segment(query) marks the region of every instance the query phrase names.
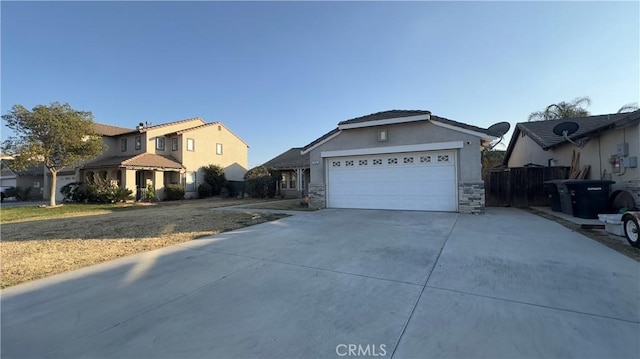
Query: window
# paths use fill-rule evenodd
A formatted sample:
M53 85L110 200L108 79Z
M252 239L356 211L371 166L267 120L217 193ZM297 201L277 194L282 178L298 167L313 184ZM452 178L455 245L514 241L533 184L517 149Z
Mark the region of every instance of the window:
M188 138L187 141L187 151L194 151L195 147L195 140L191 138ZM221 149L219 154L221 154Z
M283 173L282 175L281 188L284 189L296 189L297 186L296 175L297 174L290 172L286 173Z
M354 166L354 161L352 160L349 160L345 161L345 166Z
M382 165L382 159L374 159L373 161L373 165Z
M341 162L339 161L332 161L332 166L335 167L339 167L341 166Z
M369 162L365 159L363 160L359 160L359 166L366 166L368 163Z
M126 152L127 150L127 140L128 139L125 138L121 139L121 150L122 152Z
M177 151L178 149L178 138L172 138L172 151Z
M396 164L398 163L398 159L396 158L388 158L387 161L387 163L391 165L392 164Z
M221 143L217 143L216 146L216 154L218 155L222 155L223 153L223 147Z
M448 162L449 160L449 155L438 155L437 158L437 162Z
M430 163L431 161L431 156L421 156L420 158L420 162L423 163Z
M196 172L187 172L185 178L185 191L190 191L192 192L196 190Z
M156 137L156 150L159 150L164 151L165 149L165 138L163 137Z
M141 138L140 136L136 136L135 139L135 150L141 150Z
M410 164L414 163L414 158L412 157L404 157L403 159L403 163L406 164Z

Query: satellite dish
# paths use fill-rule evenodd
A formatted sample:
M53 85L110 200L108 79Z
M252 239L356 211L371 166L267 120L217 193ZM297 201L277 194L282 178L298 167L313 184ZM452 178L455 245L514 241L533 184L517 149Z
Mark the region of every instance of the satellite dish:
M567 141L573 144L578 147L582 148L582 146L571 140L568 136L575 133L579 129L579 125L575 122L568 121L564 122L558 124L554 126L553 131L555 135L561 136Z
M491 150L497 146L503 139L503 136L508 132L510 128L510 124L507 122L500 122L491 126L487 129L491 134L500 138L494 143L489 145L487 149Z
M576 132L579 128L579 125L575 122L567 121L569 122L563 122L556 125L553 129L554 134L558 135L559 136L567 136L571 135Z
M493 125L488 128L488 131L498 137L502 137L503 136L509 131L510 127L510 123L506 122L500 122Z

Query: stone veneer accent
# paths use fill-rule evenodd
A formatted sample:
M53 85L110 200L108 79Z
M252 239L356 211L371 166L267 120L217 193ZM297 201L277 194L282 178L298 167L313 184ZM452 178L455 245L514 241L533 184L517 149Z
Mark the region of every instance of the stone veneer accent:
M484 181L475 181L473 182L459 182L459 195L458 204L460 213L475 214L484 214L485 198Z
M314 208L319 209L325 208L326 204L325 199L325 187L323 184L319 184L309 183L308 186L308 195L310 198L310 202L309 204L310 208Z

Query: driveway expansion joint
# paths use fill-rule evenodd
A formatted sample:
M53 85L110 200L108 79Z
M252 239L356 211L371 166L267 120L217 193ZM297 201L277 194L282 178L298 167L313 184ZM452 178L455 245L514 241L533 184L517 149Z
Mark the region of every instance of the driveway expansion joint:
M455 220L453 224L441 246L437 256L422 287L420 294L416 300L407 319L397 340L391 353L390 358L393 358L399 345L414 314L418 304L423 295L428 282L432 275L440 258L446 244L451 236L452 233L457 224L460 217L458 215Z
M268 262L286 265L332 273L359 277L390 282L404 284L421 287L424 287L424 284L417 283L384 278L369 276L361 274L340 271L329 269L310 266L300 264L281 261L270 259L278 254L266 258L250 256L218 251L213 251L197 248L191 248L195 250L204 251L208 253L212 253L239 257L258 260L265 262Z
M625 322L635 324L640 324L640 321L608 316L606 315L597 314L579 311L570 309L553 307L551 306L527 302L491 296L469 292L462 291L439 287L426 285L426 288L440 290L460 294L507 302L553 310L564 312L577 314L600 318L613 320Z

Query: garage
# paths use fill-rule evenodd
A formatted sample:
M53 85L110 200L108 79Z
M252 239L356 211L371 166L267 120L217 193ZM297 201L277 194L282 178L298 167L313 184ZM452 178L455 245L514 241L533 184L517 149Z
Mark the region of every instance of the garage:
M310 178L307 188L309 206L313 208L349 208L436 211L446 211L475 214L484 213L484 182L482 178L481 152L492 147L492 142L498 139L495 131L444 118L423 110L388 110L339 122L337 127L302 148L300 155L309 154ZM499 123L498 129L503 128L504 124Z
M457 200L455 151L427 151L422 152L394 153L326 158L327 177L327 207L337 208L389 209L404 210L457 211Z

